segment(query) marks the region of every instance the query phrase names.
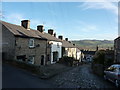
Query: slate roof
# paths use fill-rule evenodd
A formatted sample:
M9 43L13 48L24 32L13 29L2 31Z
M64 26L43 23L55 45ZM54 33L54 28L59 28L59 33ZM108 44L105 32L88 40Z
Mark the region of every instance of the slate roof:
M18 25L12 24L2 21L0 21L1 24L2 22L2 26L3 25L11 32L16 36L26 37L30 37L42 39L45 39L53 41L57 41L61 42L61 40L56 38L56 37L53 36L49 34L44 32L45 33L41 33L40 31L32 29L28 30L23 27Z
M75 46L71 43L69 41L63 40L62 42L62 46L66 48L76 48L76 46Z

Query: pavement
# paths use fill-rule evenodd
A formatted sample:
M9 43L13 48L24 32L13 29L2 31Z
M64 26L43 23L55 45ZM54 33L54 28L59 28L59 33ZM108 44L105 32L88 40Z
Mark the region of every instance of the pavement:
M3 71L2 74L2 88L56 88L55 84L53 84L50 82L46 80L43 80L39 78L35 75L22 69L16 67L10 66L12 65L3 64L2 71Z

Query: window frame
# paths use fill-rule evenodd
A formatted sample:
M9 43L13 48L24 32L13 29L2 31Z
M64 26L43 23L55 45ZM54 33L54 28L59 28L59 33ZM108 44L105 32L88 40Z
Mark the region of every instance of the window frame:
M35 46L34 39L29 39L29 43L29 48L34 48ZM32 45L30 45L31 44L32 42Z
M29 57L28 61L26 61L30 64L34 64L35 62L35 56L30 56ZM31 59L30 60L31 57L33 58Z
M57 44L57 48L60 48L60 46L58 42Z

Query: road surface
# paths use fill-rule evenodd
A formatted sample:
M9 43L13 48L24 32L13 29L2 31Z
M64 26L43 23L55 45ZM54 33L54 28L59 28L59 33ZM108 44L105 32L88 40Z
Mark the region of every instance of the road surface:
M8 65L3 65L3 84L2 82L3 88L116 88L113 83L106 81L101 77L98 76L92 73L92 71L90 65L81 65L70 70L59 74L59 75L53 77L47 80L44 80L39 78L35 75L34 75L31 73L21 69Z
M56 84L58 88L116 88L113 83L106 81L105 81L103 77L100 77L92 73L92 71L90 65L83 64L85 65L82 65L71 70L67 72L62 73L52 78L51 77L51 81L52 81Z
M3 66L2 70L3 68L2 79L2 88L55 88L57 87L53 84L50 84L52 83L46 80L43 80L39 78L31 73L21 69L8 65L3 65Z

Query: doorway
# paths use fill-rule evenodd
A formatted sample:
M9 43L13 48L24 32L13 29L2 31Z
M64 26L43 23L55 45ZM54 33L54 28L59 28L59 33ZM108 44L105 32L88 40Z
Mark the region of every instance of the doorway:
M41 55L41 65L44 65L44 55Z
M57 61L58 57L58 52L53 52L53 62Z

